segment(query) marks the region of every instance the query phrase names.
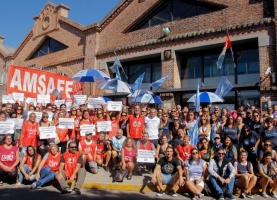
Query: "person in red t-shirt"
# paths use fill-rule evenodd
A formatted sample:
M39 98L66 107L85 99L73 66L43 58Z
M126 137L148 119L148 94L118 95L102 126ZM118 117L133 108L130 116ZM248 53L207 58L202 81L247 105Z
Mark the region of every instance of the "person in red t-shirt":
M37 188L39 189L46 183L50 181L55 179L55 175L59 168L61 158L61 154L58 152L58 148L59 149L57 145L54 144L50 146L49 153L46 153L41 162L39 165L36 175L36 179L37 181L32 184L31 188L33 189Z
M96 142L97 143L96 150L96 161L99 166L103 166L103 167L105 171L109 171L109 169L108 164L111 158L111 152L112 148L111 145L111 141L107 140L105 140L105 134L102 132L100 132L98 136L99 136Z
M185 135L183 139L184 144L182 145L178 145L177 148L178 153L177 156L182 165L184 165L185 160L189 159L191 156L191 149L195 147L194 146L190 144L190 136L186 135Z
M127 137L123 144L121 151L121 161L120 165L122 166L122 170L123 170L127 169L128 171L127 181L132 179L132 173L135 166L135 161L137 152L135 143L133 139L129 137L128 139Z
M120 127L119 126L119 118L117 114L113 112L112 114L111 112L110 119L112 128L111 132L110 130L109 133L108 137L111 139L112 138L116 135L117 131Z
M139 105L136 105L134 111L135 112L134 115L130 115L128 119L127 128L126 127L127 133L127 137L130 137L134 139L141 139L142 137L142 133L144 132L145 128L145 118L142 114L141 116L141 110Z

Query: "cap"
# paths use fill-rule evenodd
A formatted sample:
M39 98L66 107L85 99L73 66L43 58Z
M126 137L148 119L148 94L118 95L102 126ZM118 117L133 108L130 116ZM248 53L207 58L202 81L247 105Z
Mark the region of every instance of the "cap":
M220 135L219 134L215 134L214 138L220 138Z
M252 111L251 110L247 110L247 113L252 113Z

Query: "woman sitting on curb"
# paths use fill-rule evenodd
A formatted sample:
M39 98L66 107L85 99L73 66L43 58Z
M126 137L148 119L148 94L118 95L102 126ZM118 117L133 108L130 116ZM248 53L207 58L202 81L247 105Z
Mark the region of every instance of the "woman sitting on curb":
M131 138L127 138L124 142L122 147L121 154L121 165L123 170L127 169L128 171L127 181L132 179L132 173L135 166L135 161L137 152L135 143L133 139Z

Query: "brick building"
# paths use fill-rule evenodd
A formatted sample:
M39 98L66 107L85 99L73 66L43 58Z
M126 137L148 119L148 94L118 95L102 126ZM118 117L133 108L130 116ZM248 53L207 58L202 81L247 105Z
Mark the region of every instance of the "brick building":
M0 41L0 68L7 67L11 64L38 68L71 76L81 69L92 68L99 69L113 76L108 68L113 62L115 58L114 51L118 55L128 79L122 74L122 79L131 85L142 72L146 72L142 88L149 89L149 83L171 73L169 78L158 92L165 103L164 106L169 107L177 104L193 106L185 102L195 93L197 80L202 79L201 91L214 91L223 75L236 87L225 98L224 104L236 105L249 103L265 108L277 101L275 73L276 67L276 32L277 0L155 0L123 0L100 22L87 26L83 26L67 18L69 9L66 5L55 5L48 2L40 14L34 18L34 26L20 45L15 51L8 54L2 51ZM223 65L221 69L217 69L216 62L224 44L227 32L230 34L234 53L235 67L229 49L227 51ZM104 94L93 84L86 84L86 92L95 95ZM122 98L123 94L117 96L104 92L106 96L116 99ZM166 35L163 30L167 31Z

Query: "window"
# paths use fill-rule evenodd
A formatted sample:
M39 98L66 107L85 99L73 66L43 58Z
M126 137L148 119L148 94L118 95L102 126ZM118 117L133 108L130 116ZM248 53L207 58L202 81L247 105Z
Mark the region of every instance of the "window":
M145 18L141 23L134 27L131 31L134 30L144 29L150 27L160 24L162 24L176 20L187 18L212 12L217 11L223 9L223 7L218 6L193 0L165 0L160 6L147 16Z
M123 67L124 71L120 69L120 73L122 81L132 84L136 81L137 78L145 72L145 75L142 83L143 83L145 87L142 86L142 89L149 89L149 84L161 78L161 62L160 57L156 57L158 58L154 58L142 60L127 62L123 62L121 63ZM124 73L125 72L126 75L128 79L127 80L125 76ZM114 76L115 78L115 73Z
M31 59L37 58L48 54L63 50L67 48L68 47L64 45L57 41L50 38L47 38L45 41L40 47L31 57Z
M237 45L233 45L233 51L234 57L236 64L236 68L233 60L232 55L229 49L227 50L222 67L221 69L218 69L216 63L221 52L222 48L205 49L205 50L190 52L180 53L181 61L181 72L182 87L189 87L197 83L197 79L200 78L205 86L217 86L223 75L233 84L247 84L252 83L256 84L259 80L260 76L259 75L260 71L259 60L259 53L258 49L257 42L252 42L250 43L241 44Z

